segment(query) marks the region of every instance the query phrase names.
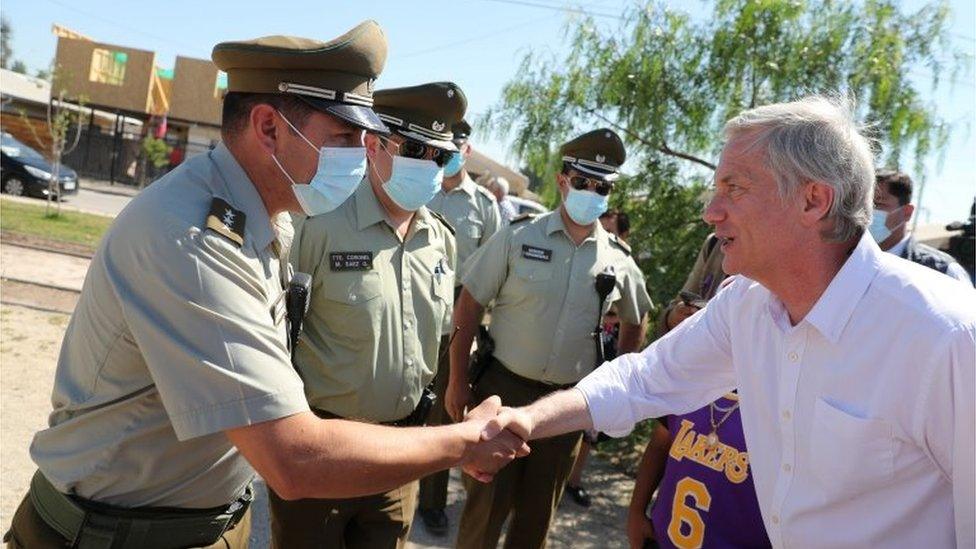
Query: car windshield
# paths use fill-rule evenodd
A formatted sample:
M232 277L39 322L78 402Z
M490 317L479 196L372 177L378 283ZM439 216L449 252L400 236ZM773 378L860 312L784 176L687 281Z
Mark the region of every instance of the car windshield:
M22 143L7 133L3 133L0 137L0 149L6 155L11 157L31 159L44 159L38 152Z

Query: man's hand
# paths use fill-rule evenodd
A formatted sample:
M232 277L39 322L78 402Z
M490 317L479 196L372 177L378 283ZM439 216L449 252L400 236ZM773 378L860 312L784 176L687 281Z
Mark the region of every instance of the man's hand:
M499 420L498 415L502 408L500 398L495 395L486 399L466 416L464 423L478 428L479 442L472 446L466 454L462 463L462 470L474 478L482 482L490 482L495 473L514 459L528 455L530 449L523 439L506 430L503 420Z
M672 329L701 309L695 306L679 302L668 312L666 319L667 329Z
M464 410L470 401L471 397L471 386L465 381L456 381L452 379L445 394L445 410L454 422L460 422L464 417Z
M654 540L653 524L645 515L643 510L637 510L631 509L628 514L627 529L627 535L630 549L643 549L645 545L646 540Z
M523 408L513 408L502 406L493 421L489 422L488 428L500 430L505 429L516 435L523 440L529 440L534 427L531 415Z

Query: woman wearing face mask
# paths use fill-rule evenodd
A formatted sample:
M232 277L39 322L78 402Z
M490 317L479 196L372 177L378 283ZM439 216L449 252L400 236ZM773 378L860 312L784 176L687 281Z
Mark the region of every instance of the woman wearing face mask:
M456 334L451 349L451 376L446 397L447 410L456 421L462 419L465 407L473 406L489 395L498 394L507 406L525 405L551 392L573 385L598 366L593 330L596 322L615 303L620 320L619 353L636 351L644 336L645 316L651 304L642 275L627 246L605 231L597 219L603 213L625 155L622 141L612 130L600 129L575 138L560 149L564 169L556 176L563 203L557 210L543 215L517 218L476 251L465 265L455 319ZM504 521L511 512L505 547L544 547L548 528L580 447L581 432L535 441L530 456L517 460L498 473L490 486L467 481L468 496L459 527L458 548L494 547ZM494 341L494 354L476 379L468 377L468 356L483 308L494 299L489 332ZM596 275L609 271L615 275L614 287L602 304L596 290Z
M294 361L303 378L310 409L323 418L350 418L371 423L418 425L424 422L424 391L436 373L440 339L449 330L453 299L456 246L452 228L424 206L440 189L444 166L456 151L450 127L462 119L467 101L455 83L434 83L375 92L373 108L392 131L390 136L367 134L364 140L364 163L359 182L349 199L332 211L305 219L296 232L291 259L296 270L312 274L312 298ZM272 494L270 498L275 547L390 547L404 544L416 506L418 483L414 481L381 495L355 499L286 501Z

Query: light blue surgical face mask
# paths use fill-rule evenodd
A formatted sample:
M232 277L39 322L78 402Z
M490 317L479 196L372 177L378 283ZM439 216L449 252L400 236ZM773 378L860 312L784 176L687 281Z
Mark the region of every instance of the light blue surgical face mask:
M599 217L608 209L608 196L603 196L591 191L587 191L570 188L566 197L565 204L566 211L570 218L576 223L584 226L589 225L597 221Z
M443 167L445 177L452 177L460 172L465 162L462 152L460 151L453 153L449 161Z
M279 112L283 120L310 146L319 152L319 160L316 172L307 184L299 184L292 178L272 153L272 158L281 171L292 184L292 188L298 202L305 214L311 216L329 212L341 205L354 191L365 175L367 166L365 147L316 147L286 118Z
M873 214L872 221L868 228L869 232L878 244L883 242L890 237L893 232L905 224L905 221L893 228L888 228L886 224L888 217L897 210L890 212L886 212L882 210L874 209Z
M444 171L432 160L423 160L391 155L393 160L391 176L383 185L384 190L393 202L406 211L415 211L432 200L440 189Z

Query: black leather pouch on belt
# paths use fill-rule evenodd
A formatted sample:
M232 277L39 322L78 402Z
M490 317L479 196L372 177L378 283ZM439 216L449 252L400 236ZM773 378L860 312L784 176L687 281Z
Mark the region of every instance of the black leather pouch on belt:
M430 386L424 388L423 392L417 405L411 414L400 420L393 422L392 425L400 427L420 426L425 425L427 419L437 399L436 395Z

